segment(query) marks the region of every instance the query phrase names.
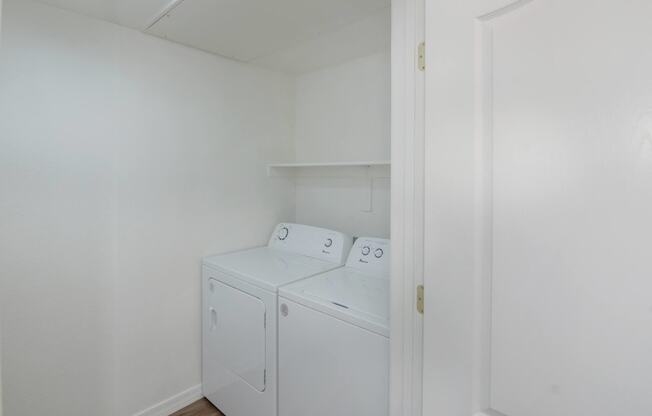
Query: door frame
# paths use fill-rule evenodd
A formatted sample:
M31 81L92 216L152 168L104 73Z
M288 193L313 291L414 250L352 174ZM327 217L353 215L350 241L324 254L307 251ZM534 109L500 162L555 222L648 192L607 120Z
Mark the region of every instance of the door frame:
M1 353L2 347L2 321L0 318L0 416L2 416L3 412L3 403L2 396L3 398L2 389L2 351ZM3 0L0 0L0 48L2 48L2 24Z
M418 45L425 40L425 0L393 0L391 8L391 98L391 229L392 249L391 286L390 387L390 416L422 416L423 319L416 309L416 288L423 283L424 247L425 147L425 73L417 68Z
M0 416L2 416L3 412L2 387L2 351L1 353L2 347L2 321L0 318ZM3 4L3 0L0 0L0 48L2 48L2 20Z

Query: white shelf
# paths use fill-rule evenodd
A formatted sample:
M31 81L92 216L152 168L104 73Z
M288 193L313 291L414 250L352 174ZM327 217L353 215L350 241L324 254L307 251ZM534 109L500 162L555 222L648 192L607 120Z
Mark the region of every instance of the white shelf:
M281 163L268 165L268 176L299 177L389 177L390 161L356 161L354 162L327 162L305 163Z
M304 163L286 163L268 164L268 177L278 177L293 178L300 181L306 181L323 180L327 178L338 180L344 179L353 180L360 185L364 184L368 194L368 208L364 208L364 212L373 212L373 208L374 180L389 180L391 173L391 161L356 161L354 162L326 162Z
M359 167L388 166L392 165L390 161L357 161L355 162L336 162L302 163L292 163L270 164L269 163L268 168L272 169L277 168L311 168L313 167L318 168L331 167L335 168L340 167Z

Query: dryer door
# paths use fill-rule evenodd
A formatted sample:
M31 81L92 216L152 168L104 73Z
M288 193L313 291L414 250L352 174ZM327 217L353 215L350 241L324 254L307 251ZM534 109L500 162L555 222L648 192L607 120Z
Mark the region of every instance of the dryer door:
M266 310L265 305L261 299L211 278L209 282L208 309L208 329L210 336L216 342L211 342L215 359L226 369L242 379L254 388L261 392L265 390L266 350L265 344Z

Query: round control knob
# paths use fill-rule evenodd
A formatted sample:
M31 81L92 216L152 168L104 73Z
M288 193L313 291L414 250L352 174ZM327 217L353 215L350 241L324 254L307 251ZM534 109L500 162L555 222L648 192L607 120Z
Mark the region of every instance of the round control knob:
M363 246L361 250L362 254L366 256L369 255L371 250L369 246Z
M326 240L324 244L325 248L326 246L327 248L332 246L333 244L333 240L330 238L326 239Z
M384 253L382 249L379 248L374 251L374 255L377 259L378 258L382 257Z
M282 227L278 232L277 236L279 240L284 240L288 237L289 231L290 230L286 227Z

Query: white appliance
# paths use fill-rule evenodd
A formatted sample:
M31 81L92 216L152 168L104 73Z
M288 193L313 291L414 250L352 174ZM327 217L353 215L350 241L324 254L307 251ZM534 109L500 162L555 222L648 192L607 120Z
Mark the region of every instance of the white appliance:
M380 416L388 414L389 372L389 239L358 238L344 267L282 287L279 292L279 416Z
M203 262L202 283L203 296L202 375L203 394L227 416L273 416L277 414L277 292L279 286L334 269L342 266L352 243L351 238L339 232L297 224L278 224L266 246L205 258Z

